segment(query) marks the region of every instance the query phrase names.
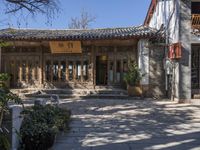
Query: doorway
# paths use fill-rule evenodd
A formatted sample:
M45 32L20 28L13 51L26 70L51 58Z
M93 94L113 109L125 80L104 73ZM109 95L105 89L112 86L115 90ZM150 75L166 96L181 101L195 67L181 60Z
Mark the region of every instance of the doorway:
M105 55L101 55L103 56L97 56L96 59L96 84L99 85L107 85L107 56Z

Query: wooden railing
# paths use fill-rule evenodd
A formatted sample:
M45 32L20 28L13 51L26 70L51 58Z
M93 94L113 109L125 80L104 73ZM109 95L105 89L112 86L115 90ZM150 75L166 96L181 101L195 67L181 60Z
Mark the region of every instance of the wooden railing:
M195 29L200 29L200 14L192 14L192 28Z

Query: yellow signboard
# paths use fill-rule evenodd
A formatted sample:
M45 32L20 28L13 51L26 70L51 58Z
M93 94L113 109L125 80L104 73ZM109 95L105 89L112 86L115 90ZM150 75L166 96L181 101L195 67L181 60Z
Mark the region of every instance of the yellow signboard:
M49 43L50 45L51 53L82 53L81 44L81 42L79 41L50 41Z

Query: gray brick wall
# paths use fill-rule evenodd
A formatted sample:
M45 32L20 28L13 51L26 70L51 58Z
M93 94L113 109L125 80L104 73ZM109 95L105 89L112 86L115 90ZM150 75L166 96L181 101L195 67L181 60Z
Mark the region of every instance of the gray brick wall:
M149 62L150 67L149 70L149 90L148 95L157 98L164 98L165 96L165 73L163 64L164 52L164 47L155 45L151 45L150 47Z

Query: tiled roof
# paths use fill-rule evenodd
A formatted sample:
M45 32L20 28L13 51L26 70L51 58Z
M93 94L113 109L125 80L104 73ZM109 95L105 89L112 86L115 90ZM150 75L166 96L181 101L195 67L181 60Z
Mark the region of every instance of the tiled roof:
M160 32L158 32L158 30L148 27L144 26L138 26L136 27L115 28L96 29L92 29L82 30L78 29L54 30L49 30L29 29L15 29L11 28L5 29L0 30L0 40L93 40L114 39L121 39L142 38L153 38L161 36Z

